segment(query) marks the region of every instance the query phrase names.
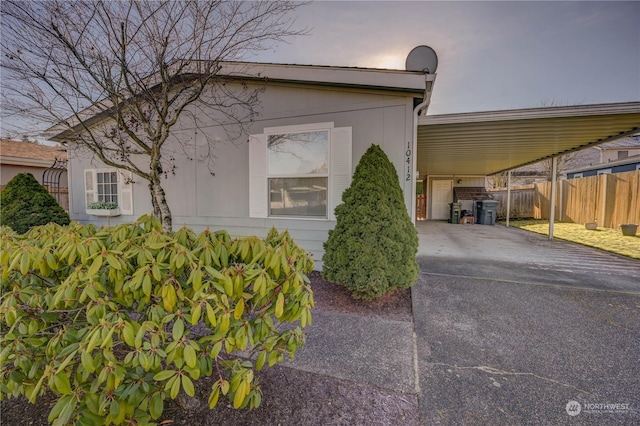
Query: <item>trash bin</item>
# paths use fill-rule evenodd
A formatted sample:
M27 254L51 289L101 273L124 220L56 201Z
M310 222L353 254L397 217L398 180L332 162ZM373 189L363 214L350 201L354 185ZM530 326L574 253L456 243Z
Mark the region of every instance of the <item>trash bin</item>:
M499 202L494 200L483 200L477 202L477 223L485 225L495 225L497 209Z
M459 203L449 203L450 209L450 216L449 223L455 224L459 224L460 223L461 211L461 204Z

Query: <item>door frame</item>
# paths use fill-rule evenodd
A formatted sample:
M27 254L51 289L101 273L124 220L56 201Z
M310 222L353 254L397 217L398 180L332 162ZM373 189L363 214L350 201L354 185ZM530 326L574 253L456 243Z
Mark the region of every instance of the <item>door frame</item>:
M443 182L450 182L451 190L453 192L454 184L454 180L452 177L448 177L436 178L433 177L428 180L430 180L428 187L429 195L427 201L427 219L432 220L444 220L442 219L434 219L434 214L433 210L434 202L433 203L434 197L434 181ZM453 199L453 195L451 198Z

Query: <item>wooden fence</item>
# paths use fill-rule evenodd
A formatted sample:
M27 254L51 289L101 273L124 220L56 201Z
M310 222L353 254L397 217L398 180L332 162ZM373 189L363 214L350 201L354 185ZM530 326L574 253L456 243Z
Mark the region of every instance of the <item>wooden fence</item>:
M426 220L426 196L423 194L420 194L416 195L416 220Z
M530 218L534 217L534 184L511 188L510 218L514 219L521 218ZM499 190L489 189L489 191L495 200L500 202L499 203L496 214L497 218L506 218L507 200L507 191L501 189Z
M557 185L556 197L555 220L560 221L578 223L597 222L599 226L610 228L618 228L620 224L627 223L640 224L640 171L633 171L623 173L609 174L559 181ZM549 219L551 185L550 181L533 185L526 189L512 189L511 210L510 218L532 217L536 219ZM506 190L493 190L492 195L501 202L497 213L498 217L506 217Z

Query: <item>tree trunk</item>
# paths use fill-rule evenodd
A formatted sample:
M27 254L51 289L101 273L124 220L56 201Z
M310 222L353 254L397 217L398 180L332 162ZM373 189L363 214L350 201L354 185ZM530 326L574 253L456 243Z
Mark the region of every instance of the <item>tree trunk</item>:
M161 185L160 178L158 175L152 176L152 180L149 184L149 187L151 195L154 216L160 220L163 228L166 232L172 231L172 215L168 204L166 200L165 193Z

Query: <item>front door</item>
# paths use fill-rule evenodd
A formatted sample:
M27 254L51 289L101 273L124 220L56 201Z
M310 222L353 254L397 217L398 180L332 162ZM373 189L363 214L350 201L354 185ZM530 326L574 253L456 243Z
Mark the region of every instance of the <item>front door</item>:
M450 209L449 205L453 200L453 180L432 180L432 190L431 219L438 220L442 220L449 219Z

